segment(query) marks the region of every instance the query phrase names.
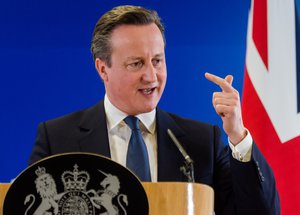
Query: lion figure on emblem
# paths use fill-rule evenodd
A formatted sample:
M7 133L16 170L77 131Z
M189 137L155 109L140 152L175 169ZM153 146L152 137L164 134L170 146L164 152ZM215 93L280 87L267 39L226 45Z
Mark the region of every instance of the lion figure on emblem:
M45 172L45 168L41 167L43 168L38 167L36 171L37 176L38 176L35 181L37 191L42 199L41 203L38 208L37 208L33 214L34 215L52 215L53 213L48 210L53 209L54 214L58 214L58 205L56 201L55 200L57 196L57 191L55 182L52 176L49 174ZM35 196L32 194L30 194L26 196L24 204L26 205L29 201L30 203L30 204L27 208L24 215L27 215L28 212L35 202ZM31 203L30 200L30 199L32 199Z

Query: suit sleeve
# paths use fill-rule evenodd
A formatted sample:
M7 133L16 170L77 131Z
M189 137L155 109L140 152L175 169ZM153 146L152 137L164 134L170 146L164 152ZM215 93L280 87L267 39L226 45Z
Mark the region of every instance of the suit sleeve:
M239 215L251 215L255 214L272 215L280 214L280 208L279 199L272 170L259 150L255 143L253 143L251 161L247 162L241 162L235 159L231 155L231 151L228 146L224 146L221 142L220 128L215 127L215 174L214 178L215 200L215 210L217 215L230 215L234 214Z
M232 174L233 184L233 188L235 195L236 207L238 214L245 214L245 210L248 214L258 214L275 215L280 214L280 206L278 193L276 188L275 179L272 171L270 167L262 154L255 143L253 143L252 152L252 157L250 162L242 163L231 157L230 162Z
M47 134L46 124L43 122L44 123L40 123L38 127L37 132L35 143L33 149L28 163L30 165L38 161L39 160L48 156L51 155Z

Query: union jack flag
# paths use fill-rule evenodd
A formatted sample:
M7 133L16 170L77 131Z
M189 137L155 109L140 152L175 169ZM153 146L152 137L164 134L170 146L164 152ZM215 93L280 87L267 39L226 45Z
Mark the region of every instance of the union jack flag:
M279 193L282 213L283 215L300 214L300 71L300 0L252 0L249 15L248 24L247 47L242 106L244 123L251 133L254 139L270 164L274 172Z

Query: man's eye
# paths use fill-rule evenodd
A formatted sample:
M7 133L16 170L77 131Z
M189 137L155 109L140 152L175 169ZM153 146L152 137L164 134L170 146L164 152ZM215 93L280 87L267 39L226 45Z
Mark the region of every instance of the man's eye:
M154 66L158 66L161 62L163 60L159 59L156 59L152 60L153 67Z
M127 65L128 68L131 69L141 68L143 65L144 64L140 61L136 62L134 62Z

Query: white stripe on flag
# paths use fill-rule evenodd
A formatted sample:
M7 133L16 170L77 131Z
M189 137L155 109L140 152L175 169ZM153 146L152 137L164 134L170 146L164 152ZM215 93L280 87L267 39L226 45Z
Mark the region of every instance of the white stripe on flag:
M250 79L254 86L269 116L282 143L292 139L300 135L300 114L297 113L297 91L296 72L295 27L295 17L294 0L268 0L267 4L268 6L268 63L269 71L268 71L261 58L253 40L252 35L252 25L253 9L251 9L249 16L248 31L246 65Z

